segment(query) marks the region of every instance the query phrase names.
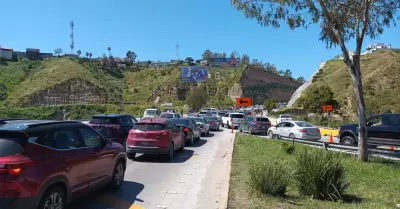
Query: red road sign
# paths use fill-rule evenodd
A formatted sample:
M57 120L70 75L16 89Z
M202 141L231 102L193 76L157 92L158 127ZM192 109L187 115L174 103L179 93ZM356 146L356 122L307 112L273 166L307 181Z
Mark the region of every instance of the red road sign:
M253 105L251 103L251 101L252 103L251 98L236 98L236 106L249 106Z
M323 105L322 108L324 111L332 111L333 109L332 105Z

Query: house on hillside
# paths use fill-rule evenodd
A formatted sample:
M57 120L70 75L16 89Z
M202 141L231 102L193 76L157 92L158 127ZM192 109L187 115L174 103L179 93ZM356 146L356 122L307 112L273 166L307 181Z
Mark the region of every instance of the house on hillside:
M210 63L211 66L216 67L235 67L239 66L240 60L236 58L213 58Z
M13 56L13 49L9 48L0 47L0 58L3 58L7 60L12 60Z

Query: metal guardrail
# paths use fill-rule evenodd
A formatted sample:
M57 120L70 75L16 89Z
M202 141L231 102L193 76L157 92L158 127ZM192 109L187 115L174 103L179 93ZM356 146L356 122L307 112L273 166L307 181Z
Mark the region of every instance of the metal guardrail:
M273 139L280 139L292 142L295 142L312 146L319 147L329 150L337 150L350 151L351 154L357 154L358 148L356 145L345 145L320 141L314 141L296 138L291 138L278 135L274 135ZM367 150L369 155L379 155L393 158L397 158L400 159L400 150L390 150L378 148L368 148Z

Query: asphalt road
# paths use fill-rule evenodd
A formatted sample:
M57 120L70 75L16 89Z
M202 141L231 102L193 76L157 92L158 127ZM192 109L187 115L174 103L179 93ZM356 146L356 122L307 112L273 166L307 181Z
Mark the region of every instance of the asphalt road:
M144 155L140 156L134 161L129 160L127 169L125 175L125 181L120 190L113 192L104 189L90 194L79 199L71 204L67 209L160 209L215 209L220 207L227 196L229 169L233 135L229 130L223 129L222 131L216 132L212 132L211 136L203 137L192 146L187 148L183 153L176 153L175 159L169 162L164 160L160 156Z

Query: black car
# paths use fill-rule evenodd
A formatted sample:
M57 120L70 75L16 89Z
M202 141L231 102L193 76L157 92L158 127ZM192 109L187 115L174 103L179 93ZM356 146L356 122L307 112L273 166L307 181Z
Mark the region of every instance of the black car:
M195 140L199 140L201 135L201 131L200 128L193 119L189 118L181 118L177 119L169 119L178 126L182 128L184 132L185 136L185 140L187 144L192 145L194 141Z
M371 116L367 120L367 133L368 137L367 144L374 146L388 145L395 146L400 146L400 114L380 114ZM358 124L345 124L340 127L338 137L341 144L352 145L356 145L358 140Z
M91 119L88 124L90 126L105 137L112 139L112 140L121 144L126 148L126 141L129 132L138 121L130 115L124 114L100 114L98 115L93 115Z

